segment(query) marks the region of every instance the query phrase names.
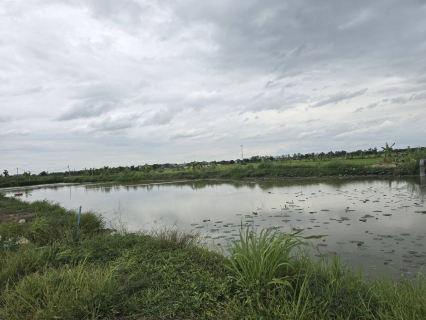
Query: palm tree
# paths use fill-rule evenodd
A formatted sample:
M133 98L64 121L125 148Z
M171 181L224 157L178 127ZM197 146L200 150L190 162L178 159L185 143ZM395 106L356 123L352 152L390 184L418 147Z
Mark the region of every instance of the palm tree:
M384 152L384 163L385 161L387 163L392 162L392 153L393 149L392 148L395 144L394 142L390 147L387 141L385 147L382 147L382 148Z
M203 163L194 161L189 164L192 166L193 171L198 170L196 169L201 169L203 167Z

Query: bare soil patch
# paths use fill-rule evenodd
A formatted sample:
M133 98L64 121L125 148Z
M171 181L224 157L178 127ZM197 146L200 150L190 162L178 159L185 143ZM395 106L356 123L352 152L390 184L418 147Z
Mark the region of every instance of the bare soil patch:
M0 223L16 220L25 219L26 221L27 222L33 220L35 216L35 213L26 211L9 213L2 213L1 207L0 209Z

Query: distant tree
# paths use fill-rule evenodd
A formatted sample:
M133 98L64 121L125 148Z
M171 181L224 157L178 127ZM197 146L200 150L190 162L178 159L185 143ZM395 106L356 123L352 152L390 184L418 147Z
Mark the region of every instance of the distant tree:
M10 177L9 176L8 170L4 170L3 174L5 178L6 177Z
M261 160L259 156L258 155L256 156L252 156L250 159L251 162L253 163L260 162Z
M153 170L152 166L151 166L146 163L144 166L142 166L141 170L146 173L147 173Z
M43 171L39 173L39 176L46 176L49 174L45 171Z

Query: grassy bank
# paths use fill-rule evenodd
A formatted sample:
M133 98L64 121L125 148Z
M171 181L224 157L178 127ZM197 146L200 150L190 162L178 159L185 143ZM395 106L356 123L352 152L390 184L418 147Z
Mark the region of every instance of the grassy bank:
M174 171L170 169L146 172L127 170L123 172L115 174L85 175L56 175L21 177L0 177L0 188L38 185L40 184L63 183L111 182L154 181L190 180L199 179L277 179L313 177L341 177L364 176L386 176L419 175L419 167L417 162L413 161L399 164L398 166L362 164L358 161L333 159L333 160L321 162L307 161L275 162L264 162L257 164L249 164L243 165L239 164L211 167Z
M229 256L204 248L197 233L185 232L174 229L163 229L152 232L131 233L124 231L104 230L105 224L101 216L88 212L82 215L80 228L76 228L77 213L46 201L38 201L31 204L12 198L0 197L0 233L1 237L0 262L0 319L240 319L426 319L425 280L420 274L414 281L401 278L398 282L383 277L377 280L365 280L361 274L341 267L338 258L313 262L303 250L309 240L297 233L289 235L267 230L257 234L248 228L241 232L240 241L234 244ZM19 219L25 219L25 223L18 223Z

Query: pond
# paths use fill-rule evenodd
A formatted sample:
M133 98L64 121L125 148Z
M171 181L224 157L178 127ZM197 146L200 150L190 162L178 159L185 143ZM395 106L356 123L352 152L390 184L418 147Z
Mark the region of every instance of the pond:
M251 226L259 230L263 228L274 228L287 233L303 230L301 235L328 235L322 239L312 240L314 247L311 251L315 257L330 256L339 253L343 262L362 267L364 272L371 275L377 270L395 274L413 275L421 269L426 262L426 210L425 205L426 191L419 178L378 179L374 178L364 179L326 179L278 181L199 181L163 183L125 184L85 184L42 186L27 188L3 189L9 197L22 192L24 200L30 201L48 199L75 210L81 205L84 211L92 210L102 214L111 226L115 227L123 223L128 230L137 230L176 226L182 229L196 229L206 240L225 247L230 240L238 240L239 228Z

